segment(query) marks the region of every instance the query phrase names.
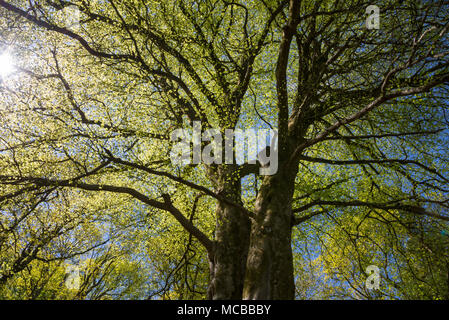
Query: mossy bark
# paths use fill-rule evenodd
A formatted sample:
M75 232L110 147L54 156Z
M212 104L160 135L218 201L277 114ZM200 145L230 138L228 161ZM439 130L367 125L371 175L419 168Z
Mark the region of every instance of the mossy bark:
M237 208L223 203L218 203L216 211L216 229L213 255L209 257L210 259L210 282L208 292L208 298L216 300L233 299L242 299L242 294L249 243L250 229L251 223L248 215ZM235 171L228 169L219 172L217 192L222 196L236 203L241 204L241 189L240 178Z
M247 262L243 299L284 299L294 299L295 285L294 287L293 262L291 244L292 210L292 199L294 188L294 181L296 174L290 169L279 172L275 175L265 177L256 200L255 209L255 220L252 224L250 239L250 244Z

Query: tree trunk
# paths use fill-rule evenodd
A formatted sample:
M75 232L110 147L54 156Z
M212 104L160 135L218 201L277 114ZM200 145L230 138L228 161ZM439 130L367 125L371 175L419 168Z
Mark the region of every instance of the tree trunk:
M295 285L294 287L293 264L291 245L292 198L294 189L294 180L297 172L293 170L279 171L276 175L265 177L257 198L255 208L255 221L252 225L250 239L250 245L247 262L246 273L243 296L244 299L294 299Z
M210 257L210 282L208 290L208 299L220 300L229 299L242 299L242 295L247 257L248 252L251 223L247 214L235 207L221 203L219 203L216 212L217 219L216 226L216 238L213 256ZM240 178L236 172L229 168L221 167L218 174L217 192L222 196L236 203L241 204L241 187Z

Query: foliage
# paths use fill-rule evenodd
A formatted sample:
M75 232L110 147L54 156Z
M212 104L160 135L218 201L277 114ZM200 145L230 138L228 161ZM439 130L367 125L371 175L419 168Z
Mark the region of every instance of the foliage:
M214 266L226 265L223 270L241 270L225 264L246 263L246 255L228 256L222 264L218 250L235 249L228 238L247 232L249 241L241 239L241 247L249 246L249 263L260 250L254 243L264 243L275 270L282 261L293 264L297 299L449 299L448 219L448 88L449 78L447 4L443 1L377 1L382 13L380 30L367 30L365 25L367 1L301 1L251 0L239 1L35 0L0 1L0 51L8 47L17 64L15 73L0 81L0 299L204 299L215 277ZM201 121L205 128L274 128L279 131L280 171L273 177L259 176L249 164L176 166L170 162L170 133L179 127L191 130L193 121ZM375 264L382 269L381 288L374 291L365 288L366 266ZM77 290L66 288L67 267L77 265L80 271L80 286ZM277 255L282 238L293 250L293 261ZM63 12L70 9L79 11L80 22L69 25ZM264 224L289 227L273 237ZM252 227L244 230L246 218Z

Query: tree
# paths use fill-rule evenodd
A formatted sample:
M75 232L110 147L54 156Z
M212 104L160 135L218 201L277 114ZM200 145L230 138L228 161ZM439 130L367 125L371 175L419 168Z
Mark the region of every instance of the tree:
M273 1L134 1L6 1L0 0L2 46L12 48L19 63L17 75L2 82L1 133L1 201L6 204L23 195L54 190L78 190L81 197L98 192L114 203L114 195L124 200L130 210L148 211L156 221L176 221L207 257L210 273L207 297L213 299L293 299L295 294L292 230L320 220L321 236L334 229L340 218L349 214L363 216L355 207L386 213L398 212L445 222L449 221L447 189L447 137L448 31L447 16L449 7L445 1L380 1L377 5L381 10L380 29L368 29L366 24L368 1ZM170 162L170 132L178 128L191 128L199 121L204 129L215 128L220 132L251 127L276 127L278 171L272 175L260 175L260 163L228 164L216 163L181 166ZM79 12L79 23L67 25L60 12L69 9Z
M415 216L397 211L385 212L374 210L363 210L363 219L351 213L339 217L333 229L329 229L325 235L321 235L323 243L320 254L315 260L315 264L322 267L323 274L321 294L327 297L343 299L447 299L448 288L447 249L448 241L440 234L441 224L434 221L429 221L421 216ZM371 265L378 266L381 271L381 282L378 290L371 290L364 284L368 274L367 268Z

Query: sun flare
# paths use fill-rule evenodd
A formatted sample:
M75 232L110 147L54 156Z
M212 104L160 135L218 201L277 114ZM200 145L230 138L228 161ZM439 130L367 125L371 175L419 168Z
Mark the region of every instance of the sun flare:
M6 52L0 54L0 76L3 78L7 77L10 73L11 74L14 70L13 60L10 54Z

